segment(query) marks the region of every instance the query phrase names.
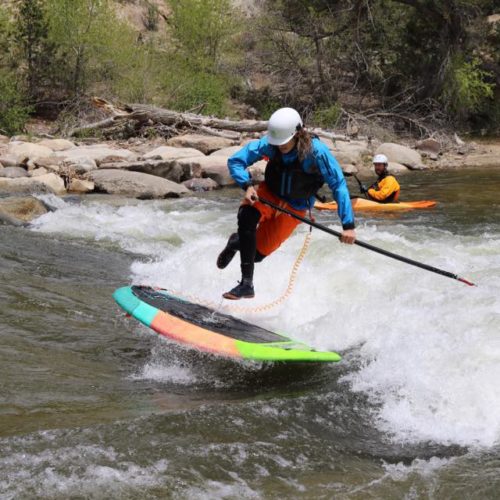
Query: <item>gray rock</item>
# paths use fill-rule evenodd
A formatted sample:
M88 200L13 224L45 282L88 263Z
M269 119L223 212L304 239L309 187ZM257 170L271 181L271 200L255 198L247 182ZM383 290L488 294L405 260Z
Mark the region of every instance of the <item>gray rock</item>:
M143 155L143 159L157 159L156 156L164 160L173 160L181 158L200 156L204 156L202 152L195 148L183 147L161 146Z
M382 154L386 155L389 161L401 164L412 170L422 170L427 168L423 163L419 152L405 146L393 143L383 143L376 149L375 154Z
M1 170L0 171L0 177L10 178L12 179L17 178L28 177L28 173L27 170L21 167L6 167Z
M210 156L223 156L227 158L231 157L234 154L240 150L243 146L241 145L235 145L237 146L232 146L220 149L215 151L210 154Z
M193 169L189 163L180 164L176 159L167 160L159 158L161 159L150 159L140 160L133 162L123 162L101 165L101 168L114 169L119 169L146 173L167 179L178 183L193 177ZM198 176L201 176L201 169L198 169ZM203 158L205 156L200 153Z
M22 165L26 163L28 159L27 157L22 158L20 162L18 157L12 154L2 154L0 157L0 163L5 167L14 167Z
M76 163L76 160L80 160L83 158L92 160L97 163L102 162L107 159L119 159L125 161L132 161L136 159L137 154L125 149L114 149L104 145L97 144L93 145L82 146L63 151L58 151L54 153L56 156L64 158L68 163Z
M182 184L192 191L198 192L203 191L210 191L216 189L220 187L213 179L209 178L195 178L184 181Z
M53 151L63 151L77 147L74 143L65 139L44 139L37 143L38 145L50 148Z
M429 156L434 155L438 155L441 151L441 144L436 140L432 138L427 138L427 139L420 141L416 144L415 148L423 153L427 154Z
M94 191L95 187L94 181L86 180L74 178L70 180L68 190L73 193L88 193Z
M21 164L31 159L35 159L41 157L47 157L52 155L53 151L49 148L36 144L28 142L11 142L8 147L7 153L9 156L13 156L17 158L17 164Z
M187 134L174 137L167 141L167 146L180 147L187 147L196 149L207 155L217 150L235 145L235 141L234 140L213 136L209 136L198 134Z
M114 169L100 169L87 174L87 179L94 182L96 191L100 191L112 194L130 196L141 199L178 197L189 193L189 190L184 186L159 177L140 172L126 171Z
M30 178L26 177L24 178L9 179L7 178L0 178L0 193L17 194L56 194L50 186L39 180L41 178Z
M62 164L63 169L67 170L70 174L82 175L97 169L98 168L96 162L92 158L86 157L74 157L76 158L65 159Z
M0 191L16 193L51 193L60 195L66 193L64 182L61 177L53 173L49 173L32 178L33 177L26 177L10 179L8 178L0 178Z
M202 156L198 157L181 159L177 160L180 165L187 166L191 169L194 177L200 176L205 177L210 177L221 186L234 185L235 183L229 173L227 165L227 158L223 156Z

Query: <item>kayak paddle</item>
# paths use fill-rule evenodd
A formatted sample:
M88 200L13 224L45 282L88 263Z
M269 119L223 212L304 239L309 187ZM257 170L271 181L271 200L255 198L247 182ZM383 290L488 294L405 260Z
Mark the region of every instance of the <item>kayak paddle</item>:
M358 183L360 191L360 193L364 195L366 199L369 199L368 196L367 192L364 190L364 186L355 173L353 173L343 172L344 176L351 177L349 176L353 176L356 180Z

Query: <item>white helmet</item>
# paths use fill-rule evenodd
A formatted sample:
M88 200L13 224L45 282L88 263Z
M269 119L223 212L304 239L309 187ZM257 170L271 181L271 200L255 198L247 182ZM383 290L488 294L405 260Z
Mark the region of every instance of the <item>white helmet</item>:
M378 154L374 156L372 163L375 164L377 163L388 164L388 158L383 154Z
M303 123L299 114L294 108L280 108L272 114L268 122L268 140L269 144L278 146L285 144L290 141L297 131L302 127Z

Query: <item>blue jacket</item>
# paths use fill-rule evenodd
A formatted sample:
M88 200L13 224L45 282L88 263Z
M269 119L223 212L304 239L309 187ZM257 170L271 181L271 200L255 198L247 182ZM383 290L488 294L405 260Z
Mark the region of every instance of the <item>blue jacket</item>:
M354 229L354 217L348 189L341 169L337 161L324 143L319 138L312 138L312 153L302 163L302 167L305 172L309 172L314 163L317 167L331 190L333 197L338 205L338 213L342 223L343 229ZM273 158L276 153L276 147L269 144L266 135L259 140L250 142L228 159L228 167L231 175L238 185L242 188L252 180L247 168L264 157ZM284 198L293 208L301 210L314 206L314 196L309 199L292 199ZM295 147L291 152L282 155L284 164L293 164L297 159L297 151Z

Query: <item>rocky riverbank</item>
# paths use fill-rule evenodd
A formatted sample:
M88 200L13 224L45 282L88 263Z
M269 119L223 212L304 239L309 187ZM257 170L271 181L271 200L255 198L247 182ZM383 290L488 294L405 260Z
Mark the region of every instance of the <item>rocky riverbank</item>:
M17 225L26 223L44 212L44 206L35 196L39 194L51 193L60 196L72 193L80 195L96 192L148 199L187 196L194 191L206 191L235 185L227 169L227 159L252 137L239 141L219 137L191 134L187 134L168 139L147 140L136 138L125 142L88 140L75 142L64 139L47 139L31 137L0 137L0 222ZM429 139L415 143L413 147L392 143L382 143L367 139L337 140L324 139L346 173L356 173L361 177L373 177L371 162L372 154L383 153L390 159L389 170L399 176L415 170L473 167L500 167L500 144L479 144L465 143L457 137L455 147L445 149L437 140ZM265 161L259 161L250 168L253 178L258 181L264 177Z

